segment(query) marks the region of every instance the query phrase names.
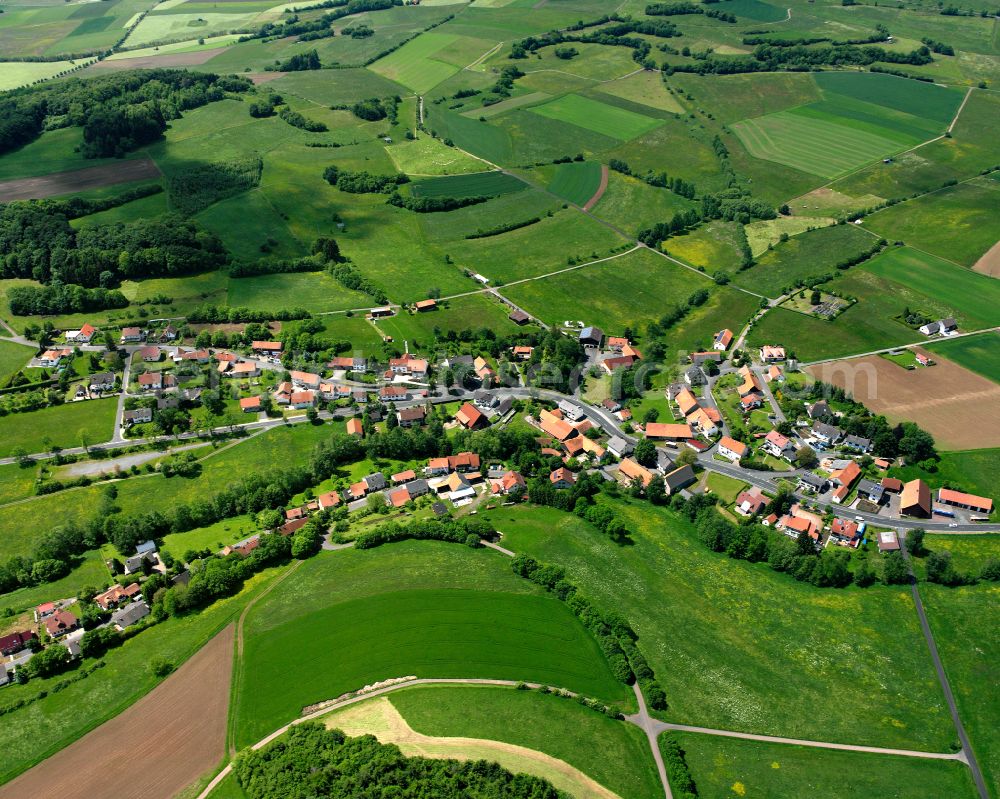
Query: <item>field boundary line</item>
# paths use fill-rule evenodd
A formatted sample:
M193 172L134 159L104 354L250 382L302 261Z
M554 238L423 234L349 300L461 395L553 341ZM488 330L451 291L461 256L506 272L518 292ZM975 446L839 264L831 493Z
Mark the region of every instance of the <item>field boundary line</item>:
M503 39L494 46L488 50L468 65L462 68L463 71L468 70L472 70L473 68L499 50L503 46L504 42Z
M226 743L226 751L230 760L235 754L234 737L239 696L238 688L243 671L244 631L245 621L249 612L257 602L266 596L305 562L301 560L297 560L282 574L277 577L269 586L251 600L243 609L236 623L234 639L233 666L231 685L230 689L229 716L227 720Z
M950 340L1000 331L1000 325L957 334L941 339L927 339L906 344L902 344L877 350L812 361L799 363L801 367L806 367L846 360L850 360L887 353L895 350L908 349Z
M659 722L664 731L676 731L773 743L874 754L901 756L914 758L966 762L963 752L945 753L837 743L740 732L665 722Z
M952 132L960 117L974 89L971 85L968 89L947 130L948 134Z

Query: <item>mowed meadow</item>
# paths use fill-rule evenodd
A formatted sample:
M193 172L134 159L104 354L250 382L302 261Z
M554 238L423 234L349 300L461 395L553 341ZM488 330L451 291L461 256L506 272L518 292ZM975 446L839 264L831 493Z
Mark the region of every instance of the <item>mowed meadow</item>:
M372 682L399 677L486 678L543 682L607 700L628 703L631 692L614 679L597 643L566 606L510 571L509 560L495 552L417 541L374 550L347 550L318 557L297 570L295 577L256 605L246 620L244 659L238 671L235 706L238 745L246 745L298 716L304 706L334 698Z

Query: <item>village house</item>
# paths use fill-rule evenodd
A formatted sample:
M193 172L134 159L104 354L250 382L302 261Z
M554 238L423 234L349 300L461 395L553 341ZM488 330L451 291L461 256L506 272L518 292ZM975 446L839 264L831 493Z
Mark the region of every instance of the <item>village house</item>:
M204 364L209 362L211 358L211 353L205 349L197 350L178 350L173 359L175 363L190 362L195 362L200 364Z
M627 440L619 436L614 436L607 442L607 450L615 457L620 459L632 454L634 448Z
M111 618L111 623L117 630L121 631L137 623L150 614L150 610L144 601L137 601L115 612Z
M401 386L394 386L390 385L381 387L379 391L379 399L383 402L395 402L408 401L411 397L410 391L406 388Z
M419 377L425 377L429 369L429 363L424 359L417 358L406 352L405 356L398 358L389 359L390 374L397 375Z
M317 374L299 371L292 371L289 373L291 381L294 386L311 389L318 389L321 381L321 377Z
M366 360L362 357L337 356L333 358L327 363L327 367L334 370L343 370L355 372L366 372L368 369Z
M520 345L516 345L511 348L511 352L514 360L523 361L528 361L532 356L534 349L532 346Z
M919 331L923 334L928 336L932 335L949 333L957 329L957 322L953 317L949 317L920 326Z
M241 398L239 401L241 411L245 413L258 413L262 411L261 399L260 395L255 397Z
M827 486L827 479L810 472L807 472L799 476L797 483L797 490L807 493L819 494L825 491Z
M880 553L899 551L900 547L898 537L896 531L892 530L878 532L878 548Z
M414 425L422 425L426 417L426 410L424 406L416 406L414 407L400 409L396 414L398 423L400 427L410 427Z
M346 423L346 433L349 435L353 435L361 438L364 434L362 421L356 417L348 420Z
M771 430L765 437L762 446L763 450L772 456L791 461L795 454L795 448L790 439L776 430Z
M91 375L89 379L89 392L94 393L109 392L114 390L116 385L116 377L114 373L110 372L104 372Z
M712 349L718 351L726 351L731 343L733 338L733 334L731 330L727 329L723 329L715 334L712 346Z
M786 360L786 356L784 346L765 345L759 349L760 360L765 363L774 363Z
M748 517L757 515L763 511L767 505L769 501L760 489L754 486L740 493L736 498L734 510L741 515Z
M769 368L766 376L767 382L776 382L781 383L785 380L783 371L778 365L771 365Z
M716 351L701 351L689 355L689 358L692 364L699 366L707 362L720 363L723 359L723 353Z
M703 408L699 407L692 412L687 418L688 423L702 435L707 438L712 438L718 433L719 429L718 425L721 423L721 417L716 409L712 408Z
M818 541L820 537L820 529L812 519L806 517L794 515L784 515L779 519L775 525L776 529L780 530L792 538L797 538L803 532L809 535L814 541Z
M433 299L424 299L426 300L417 301L413 307L418 313L431 311L437 309L437 302Z
M841 545L857 548L860 543L863 530L863 523L860 525L855 521L839 518L835 518L831 526L831 540Z
M58 638L78 628L79 624L77 617L67 611L61 610L57 610L43 620L43 624L47 633L53 638Z
M33 631L27 630L25 631L15 631L9 634L0 637L0 655L5 656L13 655L21 651L31 645L31 642L37 639L37 634Z
M266 356L277 356L281 354L283 347L281 342L273 341L262 341L254 340L251 344L251 349L254 354Z
M628 356L623 355L607 358L601 361L601 366L608 375L612 374L618 369L631 367L636 360L634 356Z
M124 327L121 332L120 343L125 344L136 343L140 342L146 337L143 329L139 327Z
M599 328L595 326L587 326L580 331L579 338L580 344L585 347L596 348L600 347L604 339L604 332Z
M340 505L342 501L340 494L336 491L330 491L319 495L317 498L317 502L320 510L324 510L336 507Z
M899 478L884 477L881 481L881 485L885 492L896 493L901 493L903 488L903 483Z
M309 390L295 391L291 393L289 400L289 406L294 409L307 409L315 406L316 402L316 392Z
M53 368L58 366L63 359L72 356L73 352L72 349L63 348L61 349L49 349L43 352L37 359L40 367L47 368Z
M904 516L927 518L931 517L931 496L929 488L922 479L914 479L904 484L900 499L900 514Z
M619 466L618 476L620 481L627 485L631 484L633 480L639 480L643 488L647 488L653 477L652 473L633 459L628 457L622 460Z
M563 466L550 473L550 482L553 488L560 489L568 489L575 485L576 478L573 472Z
M609 397L603 400L601 404L604 409L612 413L619 411L622 406L618 400Z
M843 447L861 453L866 453L870 452L873 442L869 439L853 435L847 435L842 442Z
M754 394L761 394L762 388L756 375L749 366L743 366L738 370L738 374L743 378L741 385L737 389L738 393L741 398Z
M526 482L520 473L511 470L506 472L498 479L490 481L490 486L492 494L498 494L506 496L515 495L523 495L526 489Z
M946 488L939 488L938 492L937 501L942 504L964 509L987 515L993 511L993 500L988 498L970 494Z
M822 419L833 415L829 405L825 400L821 400L812 404L807 407L807 413L810 419Z
M122 427L130 427L136 424L150 423L153 418L153 409L150 407L140 407L133 410L127 410L123 412L122 419Z
M696 475L691 465L687 465L675 469L666 473L663 478L666 493L668 496L687 487L696 481Z
M561 442L565 442L569 438L576 436L579 431L563 419L551 412L543 409L539 414L539 425L543 432Z
M150 345L139 350L138 355L144 362L158 362L164 354L159 347L154 345Z
M455 420L463 427L469 430L473 430L488 426L488 420L473 404L466 402L461 407L455 414Z
M833 445L843 436L843 432L840 428L821 422L817 422L813 424L812 433L812 437L824 445Z
M835 486L850 488L861 475L861 470L858 464L854 461L850 461L843 468L833 471L830 476L830 480Z
M723 457L733 462L738 462L748 453L749 449L747 445L728 436L724 436L719 440L718 447L718 453Z
M84 345L90 344L97 331L92 325L86 323L78 330L70 330L65 332L65 340L69 343Z
M884 490L881 484L867 479L863 479L858 482L857 489L857 493L860 498L876 504L881 504L884 494Z
M654 440L674 441L675 442L687 440L693 437L693 433L690 425L685 424L650 422L646 424L644 431L647 439Z
M178 336L178 329L171 324L168 324L161 333L159 337L160 342L170 342L175 340Z
M693 387L707 384L707 378L702 369L698 366L693 365L685 369L683 376L684 382L688 385Z
M106 611L119 606L124 601L130 601L141 595L141 589L138 583L133 583L125 587L115 585L106 591L95 596L93 600L101 609Z

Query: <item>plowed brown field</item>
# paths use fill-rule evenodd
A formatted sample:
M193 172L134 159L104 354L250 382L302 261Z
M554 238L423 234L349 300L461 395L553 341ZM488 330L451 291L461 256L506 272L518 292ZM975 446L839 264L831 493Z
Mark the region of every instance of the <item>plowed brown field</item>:
M1000 447L1000 425L988 423L1000 417L1000 386L954 363L922 350L918 350L935 358L936 365L908 370L884 358L873 356L818 365L806 369L813 377L843 388L874 412L885 415L892 422L913 421L933 435L940 449L952 450Z
M149 158L128 159L117 163L57 173L36 177L16 179L0 182L0 202L8 202L16 200L38 199L133 181L159 178L161 174L155 163Z
M24 799L28 797L68 799L169 799L221 762L225 755L226 726L233 655L234 629L230 624L162 684L118 716L0 788L0 799ZM144 634L156 635L156 629Z

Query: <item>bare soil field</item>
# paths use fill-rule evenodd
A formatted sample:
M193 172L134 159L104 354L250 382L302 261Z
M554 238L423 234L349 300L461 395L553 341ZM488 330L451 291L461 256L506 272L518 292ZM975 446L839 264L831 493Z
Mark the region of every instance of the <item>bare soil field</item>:
M1000 278L1000 241L999 241L985 253L979 259L972 267L974 271L982 273L992 277Z
M174 53L99 61L89 67L87 71L101 71L152 68L162 68L192 66L204 64L227 47L221 47L189 52Z
M34 177L0 182L0 202L8 202L16 200L38 199L87 190L121 183L160 178L161 174L155 163L149 158L128 159L117 163Z
M287 72L275 71L271 72L255 73L248 73L244 76L248 78L255 85L265 84L289 74Z
M98 799L112 796L118 799L169 799L219 764L225 755L226 728L233 657L234 626L229 625L159 686L128 709L64 749L0 788L0 799L22 799L26 797L58 797L62 799Z
M1000 426L987 423L1000 417L1000 386L954 363L919 349L936 360L935 365L910 371L877 355L808 367L806 371L816 378L838 386L852 393L855 399L877 413L883 414L892 422L913 421L932 434L941 449L950 450L990 448L1000 446Z

